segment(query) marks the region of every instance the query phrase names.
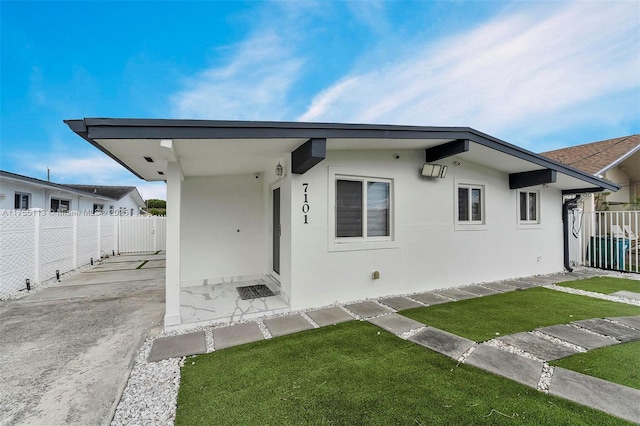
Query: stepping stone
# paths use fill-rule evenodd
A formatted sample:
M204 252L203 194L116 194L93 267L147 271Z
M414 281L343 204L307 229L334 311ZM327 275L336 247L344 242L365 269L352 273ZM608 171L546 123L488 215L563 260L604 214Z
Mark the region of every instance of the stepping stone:
M569 274L563 273L557 273L559 274L554 274L546 276L544 277L552 281L552 283L556 283L569 281L573 281L577 278Z
M431 327L428 327L425 329L420 331L407 339L417 344L454 359L457 359L476 343L475 342L465 338Z
M204 354L207 350L204 330L194 333L184 334L176 336L164 337L155 339L148 357L148 362L155 362L171 358L180 357L198 354Z
M616 384L597 378L572 371L559 367L555 367L550 386L549 393L578 403L587 406L592 407L634 423L640 423L640 390Z
M542 372L543 363L482 344L477 347L469 356L466 360L465 363L513 380L531 387L536 388Z
M369 319L367 321L395 335L399 335L408 331L417 329L425 326L424 324L419 322L395 313L391 314Z
M397 311L409 309L411 308L422 307L423 305L417 302L406 297L390 297L388 298L380 299L380 302L384 304L389 306Z
M409 296L412 298L428 305L435 305L443 303L451 302L451 300L438 296L431 292L427 292Z
M463 287L459 289L480 296L486 296L491 295L498 294L501 292L496 290L495 290L481 286L475 285L471 285Z
M625 317L617 317L610 318L608 319L613 320L633 328L640 330L640 316L629 316Z
M369 318L393 312L391 310L381 306L379 304L372 302L368 301L366 302L355 303L346 305L345 306L348 310L363 318Z
M514 286L508 285L501 282L495 282L491 283L484 283L483 286L501 292L506 292L515 291L517 288Z
M597 335L563 324L536 329L539 331L546 334L590 350L602 347L613 345L618 343L616 340Z
M328 308L305 312L310 318L320 326L326 326L348 321L356 319L350 315L342 309L337 307L332 307Z
M640 330L633 329L601 319L591 319L574 322L574 324L579 326L616 339L622 342L627 342L640 339Z
M633 292L627 291L619 291L610 294L611 296L615 296L622 297L635 300L640 300L640 293Z
M227 348L261 340L265 338L264 337L255 321L250 323L239 324L215 329L213 331L214 345L216 350Z
M552 279L545 277L530 277L525 279L526 282L540 285L544 285L551 284L557 282L553 279Z
M315 328L306 319L299 315L295 314L286 316L264 320L264 323L272 336L275 337L294 333Z
M555 343L530 333L524 332L498 338L497 340L513 346L533 355L543 360L548 361L554 360L572 355L578 352L577 350Z
M460 290L454 289L446 289L444 290L436 290L432 293L439 295L452 299L456 301L461 300L478 297L476 296Z
M537 284L532 283L524 281L516 280L509 280L511 281L506 281L503 283L514 287L515 287L519 289L525 289L535 287L537 287Z

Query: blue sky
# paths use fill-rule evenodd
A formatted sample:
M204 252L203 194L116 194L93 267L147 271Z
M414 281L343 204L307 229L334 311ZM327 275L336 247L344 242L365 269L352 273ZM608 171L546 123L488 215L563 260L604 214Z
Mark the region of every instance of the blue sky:
M165 198L164 183L144 183L69 130L62 119L90 117L244 119L433 125L438 126L469 126L537 152L640 132L640 1L543 2L453 1L243 2L59 1L0 1L1 54L0 169L43 179L49 166L53 182L138 186L145 198Z

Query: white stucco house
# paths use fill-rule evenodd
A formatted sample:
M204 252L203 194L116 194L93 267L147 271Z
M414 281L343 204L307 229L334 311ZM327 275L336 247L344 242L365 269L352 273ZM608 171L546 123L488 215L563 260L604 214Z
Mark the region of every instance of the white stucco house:
M469 128L275 122L86 118L65 121L73 131L147 181L165 180L167 184L167 247L165 328L183 326L185 316L180 304L186 287L228 282L241 282L263 277L277 286L283 301L293 310L352 300L561 271L568 262L563 251L563 212L571 204L563 201L568 195L617 190L617 185Z
M105 186L62 184L51 182L0 170L0 210L20 210L37 209L55 212L68 212L73 211L91 214L98 212L105 214L115 214L125 216L137 216L145 205L143 199L135 186Z

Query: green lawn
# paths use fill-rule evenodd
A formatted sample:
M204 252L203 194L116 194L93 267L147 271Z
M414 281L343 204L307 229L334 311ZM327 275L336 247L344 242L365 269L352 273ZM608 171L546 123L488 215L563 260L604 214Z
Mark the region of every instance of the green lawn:
M177 404L176 425L299 425L303 424L376 425L528 424L614 425L628 423L598 411L550 396L519 384L466 365L458 365L455 361L398 338L365 322L353 321L346 323L245 345L187 359L183 368ZM546 292L535 292L543 297Z
M571 288L601 293L608 294L623 290L640 293L640 280L623 279L619 278L597 277L588 279L558 283L558 285Z
M537 287L525 290L512 292L413 309L399 312L403 315L423 323L467 338L479 342L491 339L497 336L532 330L540 327L571 322L583 319L602 317L640 315L640 307L575 295Z
M640 389L640 341L636 341L602 348L564 358L551 363L553 365L561 367L630 387Z

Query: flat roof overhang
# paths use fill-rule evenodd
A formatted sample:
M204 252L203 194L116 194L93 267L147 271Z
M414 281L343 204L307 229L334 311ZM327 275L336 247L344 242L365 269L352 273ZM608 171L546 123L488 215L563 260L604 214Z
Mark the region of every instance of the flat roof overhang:
M139 177L149 181L164 180L168 161L179 161L184 177L252 173L268 169L311 138L326 138L326 151L353 150L389 150L426 149L457 140L469 140L469 150L458 154L460 161L468 161L510 174L548 169L557 171L557 181L549 184L567 193L594 192L603 190L618 191L617 185L467 127L439 127L322 123L190 120L86 118L64 122L75 132ZM171 140L171 150L162 144L161 140Z

